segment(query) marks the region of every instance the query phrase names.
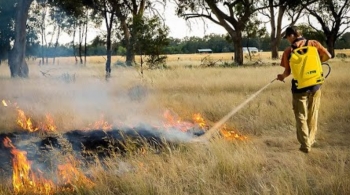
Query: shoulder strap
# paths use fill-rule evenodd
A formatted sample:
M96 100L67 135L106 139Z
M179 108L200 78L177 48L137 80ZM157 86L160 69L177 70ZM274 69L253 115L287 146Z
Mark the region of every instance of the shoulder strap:
M301 40L305 40L305 38L301 37L296 39L295 39L291 45L292 49L294 49L299 48L294 44L297 42ZM307 45L308 41L309 40L306 40L306 44L304 45Z

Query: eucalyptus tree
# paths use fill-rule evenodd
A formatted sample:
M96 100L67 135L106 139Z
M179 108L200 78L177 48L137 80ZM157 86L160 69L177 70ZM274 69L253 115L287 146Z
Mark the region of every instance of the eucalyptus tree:
M261 22L261 20L259 20L256 18L253 20L248 21L247 25L243 33L246 37L247 38L246 45L248 52L250 60L251 62L252 58L251 53L249 49L250 39L253 38L262 37L266 32L266 28L264 27L260 28Z
M164 53L164 49L169 43L169 39L167 38L169 33L169 28L162 23L159 17L154 16L151 18L142 17L138 18L134 18L134 23L132 28L138 32L136 36L136 50L141 57L141 74L143 74L143 56L146 57L145 61L151 69L155 68L159 68L161 65L165 65L165 61L167 57L164 55L160 55Z
M106 78L109 78L111 74L111 66L112 44L112 36L113 24L115 23L116 9L114 4L118 3L118 0L82 0L83 4L88 7L92 9L92 14L96 17L93 19L99 21L99 18L103 18L103 19L105 23L107 33L106 38L106 48L107 46L106 54L107 58L105 67L106 73Z
M29 73L28 65L27 64L25 60L26 45L27 25L26 27L27 22L29 9L31 4L34 0L18 0L15 4L15 12L16 12L15 16L14 29L15 32L14 43L13 47L10 52L8 61L10 69L11 75L11 77L20 77L27 78Z
M6 2L12 3L14 12L15 14L13 22L14 36L14 41L13 46L9 53L8 61L11 73L11 77L18 77L27 78L29 74L29 69L27 64L25 60L26 52L27 28L27 22L29 14L29 10L34 0L15 0L11 1L6 1ZM59 5L64 9L67 14L73 15L77 15L82 13L81 8L82 3L80 1L60 0L49 0L48 2L54 5ZM35 0L40 1L42 0Z
M121 38L127 50L126 57L126 64L130 66L135 62L135 55L137 35L138 35L140 30L143 29L133 28L137 22L138 19L143 17L147 14L155 16L159 14L155 6L159 4L165 6L167 0L118 0L120 1L114 0L109 0L115 9L116 11L116 16L120 22L118 29L121 29Z
M8 53L11 49L10 42L14 40L14 30L12 25L11 24L14 20L15 16L15 12L13 12L14 7L14 3L10 1L0 1L0 65L2 60L7 59Z
M271 30L270 34L271 44L271 51L272 59L276 59L280 57L278 55L279 47L282 38L283 30L286 26L294 25L303 15L303 11L304 7L300 5L300 0L264 0L260 1L257 1L267 8L259 11L259 13L268 18L268 22L270 25ZM288 19L287 23L282 20L286 18Z
M234 50L235 54L234 56L234 60L238 65L242 65L243 63L242 36L245 29L253 14L262 9L266 9L266 6L261 6L261 4L258 4L256 0L195 0L191 1L187 0L174 0L177 4L177 15L186 19L187 20L196 19L196 18L208 20L212 22L217 25L222 26L228 33L233 42Z
M344 34L350 26L350 0L320 0L310 5L304 5L305 9L309 12L308 17L309 25L316 30L320 29L316 27L315 22L312 22L311 18L315 18L319 25L320 25L323 32L326 38L327 49L333 57L335 55L334 50L336 40Z

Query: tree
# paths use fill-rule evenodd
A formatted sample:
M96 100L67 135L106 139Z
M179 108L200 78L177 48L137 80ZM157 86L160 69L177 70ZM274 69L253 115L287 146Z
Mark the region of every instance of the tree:
M141 56L141 73L143 73L143 60L142 55L147 56L146 61L149 67L149 68L153 69L165 64L166 56L160 55L163 53L163 49L170 43L167 37L169 33L169 29L161 23L160 18L156 16L148 19L144 17L138 18L134 18L133 28L139 33L136 36L136 42L138 43L136 47L138 51Z
M287 26L294 25L297 21L302 15L304 7L299 5L301 0L263 0L261 2L263 7L264 6L268 8L260 10L260 13L268 18L271 29L270 36L271 47L271 51L272 59L277 59L278 57L279 46L281 42L282 36L283 25L283 19L287 14L289 20Z
M25 60L26 42L26 27L29 9L31 4L34 0L18 0L18 1L15 8L16 12L15 21L15 38L14 45L11 51L10 50L9 60L9 64L11 75L11 77L20 77L27 78L29 73L28 65L27 64Z
M119 28L121 31L120 37L123 41L124 45L127 49L126 58L126 65L131 66L135 61L136 37L139 32L137 28L131 28L134 26L138 19L143 17L146 9L150 10L150 13L158 13L155 8L154 2L161 3L161 2L165 3L165 0L158 1L144 0L124 0L116 2L112 0L111 5L112 4L116 11L116 16L120 22Z
M307 24L303 23L298 25L298 29L301 31L302 35L308 39L318 40L321 44L326 44L326 39L322 30L317 29L317 30L311 27Z
M336 45L336 49L349 49L350 47L350 32L347 32L345 33L337 40Z
M12 24L15 18L15 12L13 12L14 7L14 3L10 1L0 1L0 63L1 65L1 60L6 59L11 48L10 43L14 38L14 31L13 26Z
M315 18L321 26L322 29L326 38L327 49L331 54L334 58L335 53L334 52L335 42L341 35L345 33L350 26L350 14L349 16L350 8L350 0L321 0L308 6L304 5L305 9L308 11L309 15L308 14L309 25L313 28L317 30L317 28L311 20L311 16Z
M112 44L112 32L116 11L115 4L116 4L120 3L114 0L86 0L82 3L86 6L92 9L93 11L92 15L95 15L95 17L102 17L105 23L107 32L106 39L106 43L107 51L106 49L107 54L106 67L105 65L106 75L106 79L110 78L111 72L111 64ZM93 19L96 20L96 18Z
M181 16L187 20L198 18L206 19L212 22L225 28L229 35L233 41L235 55L234 60L237 64L242 65L243 63L242 36L242 34L247 24L250 20L252 15L259 10L266 8L267 7L261 7L253 0L234 0L230 1L220 0L216 1L210 0L195 0L191 1L179 0L174 0L177 4L177 15Z
M244 35L245 33L247 38L246 47L248 48L248 52L250 60L250 61L252 60L251 53L249 49L249 42L250 38L254 38L263 36L266 32L266 28L265 27L261 28L259 28L261 21L255 18L254 21L249 21L247 25L245 30L244 31Z

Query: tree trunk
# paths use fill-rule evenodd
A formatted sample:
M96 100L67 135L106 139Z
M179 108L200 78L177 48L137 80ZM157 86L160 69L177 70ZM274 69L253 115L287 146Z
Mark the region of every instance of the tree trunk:
M276 37L272 37L274 38L271 38L271 51L272 59L278 59L279 57L279 49L278 45L279 45L278 41Z
M126 41L126 60L125 62L127 66L132 66L135 61L135 56L134 49L132 41L133 37L133 35L131 35L129 28L127 26L126 21L122 20L121 22L124 34L124 37Z
M85 36L84 47L84 65L86 65L87 57L87 39L88 25L88 13L86 17L85 29L84 36Z
M20 0L17 5L15 23L15 37L14 46L10 53L9 64L11 75L11 77L18 77L27 78L29 73L28 65L27 64L25 60L26 44L26 24L28 16L29 8L33 0Z
M128 66L132 66L133 64L134 61L135 63L135 55L133 49L133 44L131 42L133 41L129 40L127 44L126 59L126 65Z
M73 24L73 34L72 47L75 60L75 64L79 63L78 62L77 56L76 53L75 41L76 33L76 25L77 25L75 21Z
M247 41L246 45L249 56L250 61L252 61L252 58L251 53L249 49L249 37L247 37Z
M85 30L84 25L85 24L79 24L79 46L78 50L79 54L80 64L83 64L82 53L82 44L84 33L84 28Z
M231 34L231 37L233 41L234 47L234 62L238 64L239 65L243 65L243 57L242 40L242 34L240 30L239 32L237 28L235 32L234 30L234 34Z
M106 79L108 79L110 77L111 73L111 56L112 52L111 43L111 37L113 22L114 17L114 13L111 13L111 14L108 21L108 16L106 11L105 13L105 19L107 30L107 44L106 42L107 48L107 54L106 69Z
M54 46L54 51L58 50L57 49L59 39L61 31L61 26L58 26L58 30L56 40ZM56 55L57 52L54 52L53 57L53 65L55 65L55 61Z
M327 41L326 39L327 43L327 49L328 51L331 55L333 58L335 55L334 47L335 45L335 35L331 34L329 35L327 35Z
M106 78L109 78L111 73L111 52L112 54L111 49L111 29L108 29L107 34L107 54L106 69Z

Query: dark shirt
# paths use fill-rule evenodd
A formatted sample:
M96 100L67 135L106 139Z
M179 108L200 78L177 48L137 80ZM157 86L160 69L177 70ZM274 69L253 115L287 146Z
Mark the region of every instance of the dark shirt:
M321 84L316 85L307 87L301 89L297 89L296 82L295 78L294 80L293 78L291 82L292 83L291 88L292 93L299 93L312 92L316 92L319 88L320 90Z

